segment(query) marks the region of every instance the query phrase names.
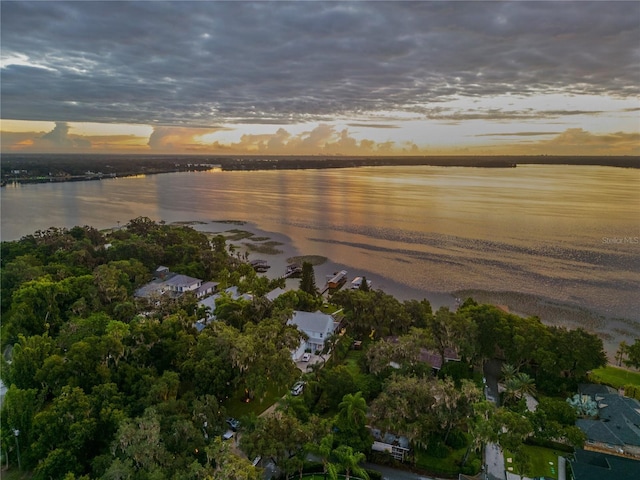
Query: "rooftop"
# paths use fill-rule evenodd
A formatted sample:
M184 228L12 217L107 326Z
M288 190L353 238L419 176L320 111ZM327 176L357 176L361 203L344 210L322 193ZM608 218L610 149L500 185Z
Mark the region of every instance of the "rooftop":
M576 480L617 480L636 479L640 478L640 461L591 451L580 450L576 450L574 456L574 460L570 461L570 467L573 471Z

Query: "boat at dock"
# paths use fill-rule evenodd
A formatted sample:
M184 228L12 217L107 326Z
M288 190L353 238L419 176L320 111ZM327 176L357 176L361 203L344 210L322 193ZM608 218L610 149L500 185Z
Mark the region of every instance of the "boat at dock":
M352 281L350 285L351 290L352 289L359 289L362 287L362 283L365 277L357 276ZM372 281L370 280L366 280L367 285L370 290L372 286Z
M347 270L340 270L342 271L336 272L332 275L327 275L327 287L330 289L338 289L342 287L346 283L347 277Z
M284 278L296 278L301 276L302 272L302 267L300 264L294 263L292 264L287 265L285 273Z

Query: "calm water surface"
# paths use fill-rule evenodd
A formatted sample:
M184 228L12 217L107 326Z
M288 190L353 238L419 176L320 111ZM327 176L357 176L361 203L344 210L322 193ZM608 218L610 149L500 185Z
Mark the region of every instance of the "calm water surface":
M1 190L2 240L12 240L50 226L92 225L104 229L138 216L147 216L155 220L178 221L244 220L255 223L259 228L288 236L300 253L325 255L340 264L389 279L422 291L450 291L466 288L528 292L583 305L608 314L640 319L640 171L608 167L578 166L519 166L514 169L449 168L439 167L375 167L352 169L284 171L180 173L83 182L7 186Z

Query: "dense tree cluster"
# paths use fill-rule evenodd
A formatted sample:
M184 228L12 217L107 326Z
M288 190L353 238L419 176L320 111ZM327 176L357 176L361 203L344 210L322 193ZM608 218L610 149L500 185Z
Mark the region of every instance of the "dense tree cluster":
M188 227L164 225L139 217L122 228L106 234L92 228L52 229L2 244L2 380L8 387L2 412L2 449L15 463L19 443L23 466L36 472L34 478L63 478L66 473L94 478L204 478L209 474L218 479L220 452L205 453L211 439L226 429L222 400L244 390L257 397L263 396L269 382L288 386L296 375L289 351L299 343L299 331L286 325L287 309L263 305L259 296L274 286L228 254L223 237L209 238ZM152 278L151 272L159 265L200 278L225 281L259 293L255 302L245 302L236 316L242 320L232 322L233 310L226 303L228 322L218 322L198 335L193 325L199 317L195 296L187 295L176 299L162 298L155 304L133 296L136 289ZM222 317L226 302L220 302Z
M289 291L270 303L263 295L283 283L258 276L250 265L231 255L223 237L209 237L188 227L167 225L139 217L113 232L99 232L92 228L52 229L2 244L2 379L8 388L0 418L2 449L15 465L20 445L22 466L34 472L34 479L60 478L151 479L257 478L256 469L219 439L227 428L224 404L230 399L262 401L270 388L286 389L301 375L290 357L302 338L299 331L286 323L294 309L313 311L324 304L313 283L313 269L306 266L300 290ZM327 349L306 375L303 395L286 394L273 415L242 419L240 448L250 457L272 458L285 473L302 472L307 453L315 452L329 476L339 471L364 476L358 464L370 452L373 439L367 425L408 437L415 447L437 455L466 446L468 454L460 468L474 472L479 466L464 464L485 441L494 441L517 453L524 440L534 438L579 444L583 438L571 427L576 419L563 403L545 396L534 414L523 408L524 395L535 392L550 396L572 392L588 371L606 363L600 339L586 332L545 326L536 318L523 318L468 300L456 312L443 307L433 313L428 300L400 302L388 293L365 289L336 291L329 300L343 315L340 331L327 340ZM147 300L134 297L135 290L148 281L159 264L174 271L253 293L251 301L222 296L213 312L205 312L193 295ZM490 358L504 362L505 404L501 409L483 399L482 366ZM423 358L424 351L435 352L443 364L437 376ZM217 319L198 333L193 325L207 313L215 313ZM354 339L362 342L363 352L355 357L351 350ZM460 362L444 362L448 351L458 352Z

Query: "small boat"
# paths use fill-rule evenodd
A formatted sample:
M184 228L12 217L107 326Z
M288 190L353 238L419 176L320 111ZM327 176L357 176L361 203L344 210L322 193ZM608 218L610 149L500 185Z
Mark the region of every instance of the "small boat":
M328 288L335 289L339 288L346 283L347 277L347 270L342 270L339 272L334 272L333 276L327 276L327 284Z
M350 286L351 289L360 289L362 285L363 279L363 277L359 276L355 277ZM366 280L367 285L370 290L372 285L372 280Z

